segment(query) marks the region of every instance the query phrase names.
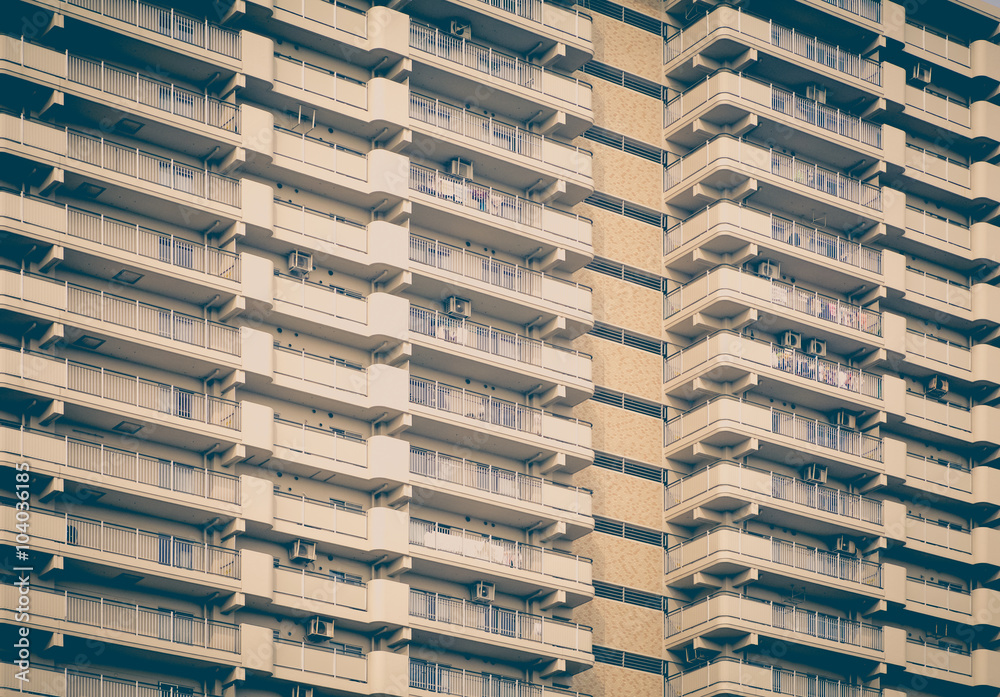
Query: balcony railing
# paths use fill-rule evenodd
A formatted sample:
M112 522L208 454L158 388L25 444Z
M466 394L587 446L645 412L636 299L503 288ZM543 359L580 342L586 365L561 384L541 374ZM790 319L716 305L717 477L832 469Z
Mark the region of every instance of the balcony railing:
M733 422L840 452L879 462L883 462L883 443L881 439L853 430L783 411L767 406L732 397L722 396L713 399L665 422L664 427L664 445L668 446L679 440L718 423Z
M276 126L274 134L274 152L276 156L287 157L293 160L361 181L367 180L368 176L367 158L364 153L284 128Z
M970 408L934 398L908 390L906 395L905 410L907 415L926 420L967 433L972 433L972 418Z
M240 649L239 625L196 617L172 611L149 608L138 605L75 593L32 587L32 614L69 623L97 628L106 631L115 631L141 637L230 653L238 653Z
M490 76L496 79L538 92L590 111L592 99L592 86L586 82L548 70L519 58L467 40L450 35L435 28L410 21L410 47L436 56Z
M878 375L766 341L754 339L746 335L723 331L709 336L665 358L664 363L664 382L672 380L686 371L692 370L714 358L722 356L734 356L749 362L770 367L830 386L878 399L882 398L882 378Z
M410 473L518 500L574 513L590 515L592 490L562 484L435 451L427 450L410 445Z
M592 630L586 626L531 614L490 604L475 603L462 599L410 588L409 611L410 616L476 630L503 637L533 642L580 651L590 652L591 644L588 636Z
M239 32L196 18L138 0L67 0L70 4L179 41L236 59L241 57L241 41Z
M779 177L847 201L876 210L882 210L881 188L844 175L840 173L757 144L728 136L716 138L674 162L664 169L663 178L664 191L668 191L681 182L723 159L732 159L750 168L767 172Z
M0 216L45 228L52 231L65 233L72 237L182 268L197 271L235 282L240 282L240 255L172 235L159 232L109 217L13 191L0 190Z
M969 347L954 343L916 330L908 329L906 336L906 353L910 355L924 357L947 365L966 370L971 370L972 366L971 351Z
M409 402L513 430L555 440L572 445L589 447L591 424L582 420L565 417L540 409L519 404L432 380L411 376Z
M964 127L971 127L971 112L967 103L958 99L946 95L926 87L922 89L907 84L905 96L906 105L925 112L930 115Z
M179 493L187 494L232 504L240 504L240 479L235 476L139 453L115 448L78 439L27 429L0 428L0 450L15 455L48 462L114 479L141 484Z
M908 20L907 19L904 30L905 43L924 50L950 61L966 67L971 67L971 51L968 43L960 39Z
M591 562L588 558L526 544L476 532L417 519L411 519L409 527L409 541L411 545L427 548L493 564L502 567L537 573L552 577L576 582L589 583Z
M968 648L943 641L939 641L936 646L918 640L908 639L906 649L906 662L936 670L939 670L969 676L973 675L972 658Z
M303 350L295 350L275 344L274 371L276 373L360 395L368 395L368 375L366 370L358 366L354 366L342 360L308 353Z
M592 176L592 152L570 145L472 111L434 98L411 92L409 102L410 117L422 122L516 154L547 163L574 173Z
M665 570L667 574L721 552L731 553L790 567L822 576L882 589L882 565L854 557L821 550L790 541L731 528L720 527L667 549L665 555Z
M919 515L907 514L906 521L906 535L907 539L965 554L972 554L973 546L971 530L965 526L937 520L929 520Z
M968 615L972 615L972 597L969 590L948 582L932 582L922 578L916 578L908 576L906 580L906 600L930 607L940 608Z
M319 23L331 28L346 32L362 38L367 38L367 14L346 4L332 0L277 0L274 4L274 10L276 14L285 13Z
M826 258L833 259L878 274L882 274L882 255L880 250L864 246L840 236L780 216L726 200L713 203L682 221L673 225L664 232L663 253L669 254L681 246L711 231L717 226L729 224L739 228L747 233L766 239L777 241Z
M868 623L851 620L774 602L752 598L729 592L719 592L670 612L664 616L664 635L668 638L689 630L716 619L728 619L733 618L750 623L774 628L838 643L876 651L883 651L883 633L881 627Z
M344 464L356 467L367 467L367 443L363 438L330 428L322 428L301 423L274 418L275 446L311 457L318 457L338 464Z
M275 492L275 506L274 519L286 522L363 539L367 537L368 530L367 516L365 512L326 500L315 499L283 492Z
M410 260L472 279L507 290L548 301L578 310L589 310L592 289L585 285L568 281L540 272L432 239L412 234L409 239L409 256Z
M490 216L518 225L522 225L590 246L592 233L592 221L576 214L569 213L505 192L481 185L469 180L416 164L410 164L409 189L452 203L470 208Z
M488 5L526 19L543 24L545 26L590 42L592 19L588 14L584 13L573 7L567 7L542 0L479 0Z
M665 488L665 510L669 510L714 489L731 487L817 510L878 525L883 524L883 507L881 501L772 472L730 462L719 462L684 477Z
M361 252L368 252L368 234L366 225L333 214L275 199L275 229L301 234L328 244L346 247Z
M857 305L774 279L747 273L731 267L718 267L698 277L664 296L664 319L668 319L679 312L718 292L734 292L802 313L815 318L876 336L882 336L882 314Z
M972 310L971 289L969 285L950 280L912 267L907 267L905 280L907 293L912 293L942 302L966 310Z
M41 305L71 314L203 348L238 356L241 350L240 329L131 299L22 271L0 269L0 294L31 304Z
M410 658L409 677L409 688L462 697L480 697L484 695L508 697L590 697L581 693L554 687L526 682L519 679L506 677L488 673L480 673Z
M275 637L273 665L328 677L334 677L357 682L367 682L367 657L361 653L360 648L335 644L319 645L303 641L296 641Z
M965 188L971 188L971 173L969 165L911 144L906 144L905 163L907 167Z
M12 669L9 679L0 680L0 689L7 689L20 694L70 697L205 697L204 693L198 689L173 686L166 683L152 684L134 680L91 673L80 672L66 668L62 669L37 665L31 665L31 682L26 685L16 680ZM4 670L15 666L4 664Z
M342 288L284 274L275 270L275 300L354 322L366 324L368 320L367 299L359 293Z
M795 697L882 697L881 689L852 684L801 672L729 658L719 658L666 679L665 697L681 697L698 694L704 691L710 695L719 685L734 684L747 688L752 694L765 693Z
M945 218L916 207L907 205L905 216L905 224L907 229L962 248L967 250L971 249L971 232L968 225Z
M355 79L307 62L276 53L274 81L329 99L362 109L367 109L368 104L367 85Z
M310 571L298 566L276 566L274 576L274 594L305 601L300 605L316 609L316 603L325 603L360 610L367 609L367 586L363 583L357 583L325 573Z
M664 105L664 127L669 127L686 113L717 95L726 94L741 98L791 117L845 137L881 149L882 145L881 125L865 120L800 95L779 86L759 81L744 75L725 72L719 72L704 79Z
M683 51L719 30L733 30L789 52L799 57L876 85L881 85L881 66L878 62L844 50L839 47L809 35L804 35L794 29L775 24L772 20L751 15L739 9L721 8L708 14L702 19L666 39L664 45L664 64L668 63Z
M929 457L908 452L906 460L906 475L915 479L966 493L972 493L972 469L968 464L956 463L940 458Z
M240 404L234 401L195 392L94 366L35 352L0 347L0 372L7 375L140 408L148 409L170 416L234 430L240 430Z

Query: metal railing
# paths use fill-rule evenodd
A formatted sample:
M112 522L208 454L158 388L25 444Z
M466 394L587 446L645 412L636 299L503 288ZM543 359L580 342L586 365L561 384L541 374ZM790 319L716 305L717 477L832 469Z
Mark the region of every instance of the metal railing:
M971 188L971 172L969 165L914 145L906 143L905 164L907 168L912 168L918 171L965 188Z
M275 374L280 374L310 382L366 396L368 392L368 373L363 367L351 365L340 359L308 353L304 350L294 350L275 343L274 348L275 352L274 369Z
M883 507L881 501L845 491L733 462L720 461L684 477L666 487L664 491L664 508L668 510L719 487L732 487L825 512L879 525L883 524Z
M880 149L882 145L882 134L881 125L860 118L800 95L777 85L756 80L745 75L721 71L707 77L664 105L664 127L669 127L691 109L720 94L730 94L826 130Z
M584 81L548 70L519 58L441 31L434 27L419 24L411 20L409 38L410 47L488 75L499 80L532 90L590 111L592 98L592 86Z
M823 2L840 8L846 11L877 23L881 21L881 5L879 0L820 0Z
M35 303L80 316L191 345L239 356L241 351L240 329L123 297L35 274L0 267L0 294L16 298L27 303Z
M435 451L428 450L410 445L410 473L518 500L576 513L590 509L591 490L562 484Z
M581 641L583 634L591 631L590 627L505 608L492 604L482 604L441 594L411 588L409 596L409 612L411 616L480 631L508 638L534 642L581 651L590 651L590 641Z
M367 298L359 293L337 286L311 281L304 277L295 277L275 270L275 300L343 319L367 325L368 319Z
M325 645L274 637L274 665L308 673L358 682L367 682L367 657L360 652L360 647L351 647L330 643Z
M756 694L762 692L793 697L881 697L882 690L777 667L729 658L719 658L666 678L665 697L682 697L696 692L706 686L719 686L727 683L742 686L751 690Z
M239 32L187 15L138 0L67 0L70 4L176 40L236 59L241 58L241 40Z
M907 20L904 29L904 35L905 43L927 51L944 59L966 67L971 67L971 52L968 42L909 20Z
M322 97L363 109L367 109L368 105L367 84L350 77L292 57L275 53L275 81Z
M479 0L488 5L526 19L543 24L545 26L589 42L590 29L588 25L592 24L592 17L572 7L563 6L542 0ZM582 27L588 27L585 32Z
M684 220L669 227L664 233L663 254L669 254L682 245L710 232L716 226L731 224L746 232L790 245L797 249L806 251L878 274L882 274L882 254L880 250L864 246L845 238L793 220L727 200L715 202Z
M476 532L423 520L411 518L409 526L409 543L414 546L432 549L509 568L532 572L572 581L585 581L588 576L592 561L585 557L548 549ZM585 567L588 573L580 574Z
M147 77L137 72L120 68L101 61L97 61L66 54L68 80L139 104L234 133L240 134L240 112L238 106L176 85Z
M665 39L664 46L664 65L672 60L682 52L716 31L730 29L792 53L797 56L876 85L881 85L881 64L814 37L774 23L771 19L759 17L745 12L740 8L723 7L715 10L693 24Z
M135 452L115 448L79 439L22 428L18 429L0 428L0 449L20 456L41 460L106 477L237 505L241 502L240 479L235 476Z
M970 650L965 647L939 640L936 646L928 644L924 641L907 639L906 662L948 672L969 676L973 675L973 669Z
M315 2L308 0L279 0L273 4L275 13L283 12L319 23L332 28L349 33L362 38L367 38L367 14L346 4L332 0L322 0Z
M970 590L957 585L945 582L933 582L923 578L915 578L909 575L906 580L906 600L932 607L936 607L968 615L972 615L972 600Z
M314 499L285 492L276 491L274 518L298 525L351 536L363 539L367 538L368 528L367 515L364 510L355 509L329 500Z
M750 402L740 398L721 396L712 399L664 423L664 446L669 445L717 422L734 421L743 425L873 461L883 462L883 439L854 430L779 410L769 406Z
M967 250L971 248L971 232L968 224L955 221L932 213L914 206L906 205L905 224L907 229L957 246Z
M972 432L972 420L970 407L935 398L907 389L905 407L906 415L930 421L941 425L968 433Z
M932 520L916 514L908 513L906 517L906 536L908 540L926 543L931 546L941 547L952 551L971 555L973 551L973 542L971 529L967 524L953 523L941 520Z
M950 280L922 270L907 266L905 283L906 291L945 303L952 306L968 310L972 310L971 285Z
M312 609L316 610L316 603L326 603L359 610L366 610L368 606L368 586L363 582L336 576L331 572L321 572L311 571L299 566L275 565L274 593L306 601Z
M4 348L0 348L0 369L3 373L128 405L142 408L186 420L199 422L239 431L241 408L238 402L182 389L177 387L37 352Z
M687 565L721 552L736 554L766 561L819 575L878 588L882 588L882 565L859 558L826 551L790 541L740 530L735 528L718 527L713 530L671 547L665 551L665 573L670 574Z
M869 623L838 617L775 602L753 598L730 592L718 592L670 612L664 616L664 636L668 638L714 620L733 618L748 622L834 642L877 651L883 651L883 633L881 627Z
M449 666L412 659L409 664L409 687L434 693L452 695L458 697L481 697L485 695L500 697L589 697L589 695L555 687L526 682L519 679L455 668Z
M803 313L812 317L877 336L882 336L882 314L878 312L781 281L740 271L732 267L716 267L664 296L664 319L668 319L675 314L712 294L722 291L735 292Z

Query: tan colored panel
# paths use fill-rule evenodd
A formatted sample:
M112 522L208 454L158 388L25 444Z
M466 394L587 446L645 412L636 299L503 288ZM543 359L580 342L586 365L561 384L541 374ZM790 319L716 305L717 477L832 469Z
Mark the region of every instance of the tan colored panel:
M594 251L596 255L659 274L662 273L662 231L656 226L640 222L609 211L585 204L580 204L573 210L594 221Z
M606 582L661 594L663 590L663 550L658 547L601 533L593 533L573 543L573 552L594 559L593 574L595 578Z
M597 664L593 668L578 675L573 678L573 689L582 693L598 697L657 697L664 693L664 678L659 675L611 666L606 664Z
M574 279L593 288L593 312L595 320L601 321L655 337L662 337L662 322L663 300L660 292L589 270L583 269Z
M663 636L663 613L660 611L601 598L597 598L574 611L574 620L594 628L594 643L603 646L626 649L632 652L653 656L662 656Z
M661 165L614 148L587 140L586 147L594 152L594 186L596 190L657 210L661 210L663 177Z
M624 455L624 457L654 464L662 462L662 422L658 419L592 401L588 401L574 408L574 416L581 418L593 423L593 449Z
M595 515L620 520L655 529L660 529L663 518L663 487L659 483L597 467L589 467L574 475L574 484L594 490L593 511Z
M657 355L588 335L584 335L574 342L574 348L590 354L594 357L593 364L593 380L595 384L655 401L661 401L661 391L663 369L661 357Z
M601 17L602 21L598 21L595 16L594 31L594 59L660 83L662 69L663 41L661 37L641 29L607 17Z
M594 121L601 126L646 142L654 144L662 142L663 132L663 105L659 100L591 76L587 76L587 81L593 85L593 99Z

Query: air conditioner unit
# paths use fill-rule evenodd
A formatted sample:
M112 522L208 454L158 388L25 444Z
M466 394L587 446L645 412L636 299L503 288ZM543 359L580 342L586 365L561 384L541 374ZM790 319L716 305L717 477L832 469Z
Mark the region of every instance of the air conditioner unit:
M308 275L313 269L313 259L311 254L299 251L292 251L288 257L288 272L293 275L302 277Z
M452 296L447 298L444 305L445 309L445 313L453 317L464 318L469 318L471 315L471 301L456 296Z
M318 616L310 619L307 631L307 638L312 641L325 641L333 638L334 634L334 623L330 620Z
M684 648L684 659L686 663L693 663L708 660L709 654L703 649L699 649L692 646Z
M448 164L450 173L455 176L470 179L474 177L474 170L473 163L459 158L451 159Z
M493 583L484 581L479 581L470 587L470 596L472 601L478 603L489 603L495 601L495 587Z
M805 345L805 352L810 355L821 357L826 356L826 341L824 340L814 338L807 341Z
M835 422L837 426L852 429L857 429L857 419L856 415L845 410L839 410L835 416Z
M822 104L826 104L827 92L825 87L818 85L809 85L806 89L806 96L810 99Z
M802 473L802 477L806 482L821 484L825 484L827 481L828 468L825 466L813 463L804 467Z
M934 375L929 378L926 384L925 391L925 395L931 397L941 397L949 391L949 383L947 379L939 375Z
M780 263L766 260L759 263L757 267L757 273L761 276L777 279L780 278Z
M856 554L856 546L853 540L852 540L842 535L836 538L835 543L835 550L837 553L848 554Z
M462 20L452 19L449 23L449 33L456 37L466 39L471 39L471 24Z
M920 63L916 63L911 69L909 77L909 82L925 85L930 84L932 75L930 66Z
M299 540L295 540L291 546L289 552L289 557L292 562L308 562L315 561L316 557L316 543L311 541Z
M800 349L802 345L802 337L799 333L791 331L783 331L779 337L779 342L782 347L796 349Z

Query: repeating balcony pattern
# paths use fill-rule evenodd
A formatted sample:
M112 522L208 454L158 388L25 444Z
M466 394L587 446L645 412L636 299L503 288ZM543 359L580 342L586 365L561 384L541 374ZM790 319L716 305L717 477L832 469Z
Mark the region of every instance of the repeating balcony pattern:
M276 53L275 62L274 81L328 99L366 110L368 101L367 85L360 81L305 61Z
M275 446L280 449L307 456L321 458L333 463L363 468L367 467L367 445L363 438L329 428L321 428L278 418L274 420Z
M907 477L934 484L968 494L972 494L972 468L966 463L955 463L943 458L935 458L907 452L906 460L906 473Z
M542 0L479 0L489 6L502 10L531 21L541 23L545 26L581 39L586 41L590 40L592 21L591 17L575 8L561 6Z
M489 187L477 184L469 180L416 164L410 164L409 189L461 206L466 207L511 223L541 230L546 233L587 245L591 243L592 223L589 219Z
M881 501L845 491L805 481L771 471L762 470L735 463L720 462L688 475L665 488L665 510L670 510L701 495L718 488L731 487L807 507L812 509L881 526L883 522L883 507Z
M909 639L906 646L906 663L931 669L944 671L968 677L973 675L971 652L965 647L945 641L940 641L936 646L922 641Z
M959 247L966 250L971 249L971 230L967 224L948 219L911 205L906 205L905 224L908 231L912 231Z
M877 23L881 22L881 4L879 0L821 0L824 2L856 15Z
M966 615L972 615L973 611L972 595L969 590L957 585L944 582L932 582L925 579L908 576L906 580L906 601L926 606L943 609Z
M368 252L368 233L366 225L333 214L275 199L274 228L278 230L296 234L301 234L321 242L343 247L364 253Z
M327 500L312 499L302 495L295 495L285 492L275 492L274 515L275 520L364 539L368 536L366 512Z
M965 310L972 310L971 287L967 284L953 281L919 269L907 267L905 281L907 293L919 295Z
M81 672L76 670L52 668L39 665L32 665L32 692L25 692L22 685L13 675L13 669L9 678L6 674L6 669L14 667L3 664L0 682L0 687L28 694L37 694L79 697L206 697L200 690L175 688L165 683L154 684L100 674Z
M905 161L906 167L967 189L971 187L971 172L968 165L950 158L911 144L906 145Z
M29 351L21 351L5 348L0 350L0 373L22 379L38 382L125 405L139 407L177 418L235 430L240 428L240 405L234 401L191 391L90 365Z
M972 370L972 356L970 348L917 330L908 329L906 335L906 351L908 356L922 357L951 366L965 370Z
M972 433L972 414L969 407L935 399L913 391L907 391L905 403L905 410L907 415L926 420L967 433Z
M882 568L881 564L854 557L821 550L790 541L731 528L720 527L665 550L665 572L669 574L720 552L730 553L766 561L822 576L876 588L882 588Z
M367 586L363 583L350 581L334 577L327 573L316 572L299 567L281 566L275 567L274 582L274 592L276 596L282 596L281 602L286 605L293 604L299 607L305 606L314 607L319 603L327 604L359 610L367 610Z
M973 539L969 528L960 524L937 520L929 520L920 515L908 514L906 520L906 533L907 539L946 549L965 555L971 555L973 551Z
M367 682L367 657L361 654L359 648L340 645L318 645L301 641L295 641L283 638L276 638L274 642L274 666L325 677L333 677L356 682Z
M367 158L364 153L281 127L275 127L274 138L274 153L280 153L280 158L286 158L323 169L329 172L346 176L359 181L365 181L368 176Z
M967 68L971 66L971 51L967 42L957 38L909 20L907 19L904 30L904 36L906 44L926 51Z
M479 697L483 695L501 695L505 697L590 697L581 693L487 673L481 673L423 661L411 659L409 670L409 688L462 697Z
M910 85L906 86L905 100L906 106L925 112L929 116L968 128L971 124L971 112L967 103L963 101L926 87L922 89Z
M367 27L368 21L366 13L343 3L332 0L275 0L274 5L274 10L277 16L287 14L322 24L327 27L352 34L361 38L367 38Z
M368 378L367 371L360 367L349 364L342 360L308 353L303 350L295 350L274 344L274 373L360 395L368 395Z
M366 298L359 293L343 288L311 281L303 277L299 278L275 271L275 300L281 302L366 325L368 318Z
M881 697L882 693L880 689L840 681L814 675L763 664L723 658L710 661L703 665L672 676L666 680L666 697L683 697L689 695L709 694L721 684L738 685L754 694L767 693L797 697Z
M167 9L138 0L68 0L69 4L161 35L184 43L237 59L241 58L241 40L239 32L225 28L213 23L183 14L172 9Z
M772 19L757 17L739 9L721 8L708 14L702 19L667 38L664 44L664 64L668 63L685 50L717 31L724 30L733 30L789 52L799 57L876 85L881 85L881 64L809 35L803 34L794 29L775 24Z

